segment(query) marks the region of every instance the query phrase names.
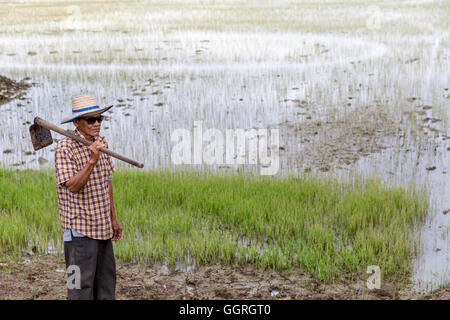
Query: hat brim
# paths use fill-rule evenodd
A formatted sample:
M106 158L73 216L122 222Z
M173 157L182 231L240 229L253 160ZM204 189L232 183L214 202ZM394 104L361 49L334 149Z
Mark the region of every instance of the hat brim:
M105 107L105 108L89 112L90 111L82 113L75 116L73 116L73 115L62 120L61 124L64 124L72 121L78 118L85 116L92 115L96 115L101 114L107 111L114 106L112 104L111 106Z

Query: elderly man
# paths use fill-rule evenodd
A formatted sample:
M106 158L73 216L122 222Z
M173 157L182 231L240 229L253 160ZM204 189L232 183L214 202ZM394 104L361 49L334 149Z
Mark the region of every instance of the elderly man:
M91 96L79 96L72 100L72 115L63 120L62 123L73 122L76 128L75 134L93 142L89 147L85 146L70 138L65 138L58 143L55 154L55 170L60 217L64 233L64 249L66 265L68 271L74 271L75 282L68 284L68 299L115 299L116 271L114 255L111 240L117 241L121 238L122 230L116 219L113 198L113 193L111 180L114 167L109 155L98 150L103 147L107 147L107 143L104 137L100 136L100 129L103 118L101 114L112 107L100 108L96 98ZM79 282L75 280L79 275Z

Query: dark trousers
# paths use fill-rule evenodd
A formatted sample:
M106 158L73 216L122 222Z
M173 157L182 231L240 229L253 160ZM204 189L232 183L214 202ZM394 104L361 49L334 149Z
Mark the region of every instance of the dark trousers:
M115 299L116 273L116 268L111 239L107 240L98 240L85 237L72 237L72 241L68 242L64 242L64 249L66 265L68 269L68 279L67 283L69 300L100 300L102 299L111 300ZM77 283L76 277L79 272L79 278Z

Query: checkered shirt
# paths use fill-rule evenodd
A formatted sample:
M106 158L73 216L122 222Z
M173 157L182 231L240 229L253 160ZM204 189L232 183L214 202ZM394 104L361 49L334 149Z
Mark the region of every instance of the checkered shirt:
M59 212L63 230L72 229L90 238L103 240L112 238L113 234L112 225L110 215L110 202L109 195L108 178L115 170L110 156L105 153L100 152L99 160L90 175L85 186L77 193L71 193L65 185L68 180L78 173L87 163L91 157L91 152L88 147L70 138L64 138L58 144L55 153L55 171L59 209ZM94 138L101 142L107 147L106 141L104 137L99 136ZM76 129L74 134L83 137L81 133Z

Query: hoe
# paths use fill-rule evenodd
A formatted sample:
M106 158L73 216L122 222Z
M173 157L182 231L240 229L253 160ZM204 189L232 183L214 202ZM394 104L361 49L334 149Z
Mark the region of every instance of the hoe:
M93 142L87 140L74 134L73 132L62 129L44 120L39 117L35 117L33 126L32 124L29 129L33 146L35 151L46 147L52 144L53 142L50 129L65 136L73 139L89 147ZM143 168L144 164L131 159L116 153L105 148L101 148L100 151L118 159L140 168Z

